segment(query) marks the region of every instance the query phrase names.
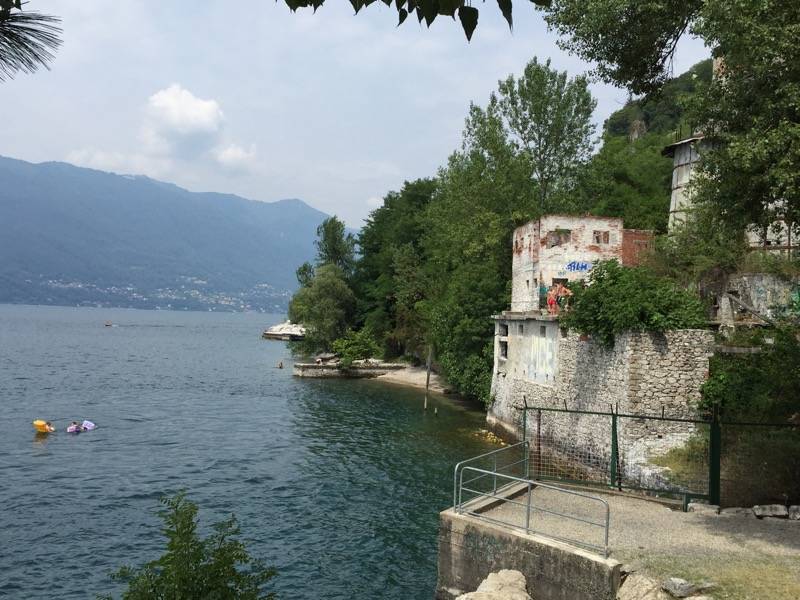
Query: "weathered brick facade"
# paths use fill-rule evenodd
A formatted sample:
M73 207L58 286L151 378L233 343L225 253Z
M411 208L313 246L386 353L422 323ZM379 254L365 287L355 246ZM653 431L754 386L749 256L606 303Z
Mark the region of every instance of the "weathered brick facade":
M547 215L516 228L513 238L511 311L531 311L539 308L542 291L556 282L576 281L585 278L595 262L615 258L625 265L637 264L639 254L653 239L653 232L641 230L625 230L620 218L559 215Z

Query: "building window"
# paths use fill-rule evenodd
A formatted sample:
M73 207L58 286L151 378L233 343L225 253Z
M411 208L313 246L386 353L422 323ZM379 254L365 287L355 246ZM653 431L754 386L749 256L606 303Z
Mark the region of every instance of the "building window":
M523 335L524 333L524 326L523 324L519 324L518 327L518 333L519 335Z
M542 337L546 337L546 333L547 329L546 326L540 326L540 336Z
M526 289L530 290L530 280L526 279Z
M563 245L569 242L571 237L571 230L563 229L559 229L548 232L546 236L546 247L550 248Z
M508 336L508 324L502 322L499 326L499 334L502 338Z
M594 244L609 244L609 231L593 231L593 238Z
M504 341L500 341L502 342L499 342L499 346L500 358L506 359L508 356L508 342Z

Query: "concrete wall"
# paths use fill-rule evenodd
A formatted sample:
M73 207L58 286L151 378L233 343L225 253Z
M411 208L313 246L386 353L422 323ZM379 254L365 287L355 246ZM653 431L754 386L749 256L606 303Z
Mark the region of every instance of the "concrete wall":
M749 274L737 274L730 277L718 297L718 309L716 317L723 325L732 326L741 321L758 321L754 316L733 303L725 297L724 293L732 294L753 308L760 314L769 317L774 317L783 309L800 299L800 277L788 281L775 275L767 273L751 273Z
M622 220L617 218L583 217L549 215L540 218L539 280L544 282L548 286L552 284L554 279L565 279L569 281L576 281L586 277L593 263L602 260L622 257ZM565 240L557 245L552 245L559 233L568 231ZM595 240L595 231L600 237L600 241Z
M295 363L293 366L293 375L297 377L324 378L371 378L380 376L392 371L405 368L406 365L395 363L386 363L369 366L362 366L354 364L350 369L340 369L338 364Z
M671 231L679 224L686 221L687 211L691 210L692 204L687 187L692 178L693 171L700 159L698 151L699 137L693 137L668 147L668 153L672 155L673 159L672 187L668 227Z
M448 510L440 514L438 573L436 599L451 600L461 594L476 589L488 574L499 569L516 569L525 576L531 596L538 600L614 600L620 585L620 563L611 559L605 559L585 551L537 536L496 525Z
M540 282L538 270L539 242L539 221L532 221L514 230L512 248L512 290L511 311L529 311L539 309L539 288Z
M526 401L531 406L578 409L589 411L608 412L613 405L619 412L633 414L661 414L663 408L667 415L675 417L697 417L694 407L700 398L700 387L708 376L708 362L713 348L713 334L705 330L685 330L668 332L664 334L630 333L618 335L613 349L559 330L550 379L531 376L522 358L531 342L527 336L509 337L507 358L504 362L496 358L492 384L493 403L486 418L489 424L517 438L521 435L521 411L515 409ZM662 454L671 448L683 444L695 430L691 424L662 422L658 423L621 419L619 423L619 442L623 461L634 472L652 455ZM609 417L558 413L543 413L542 426L544 432L569 447L600 458L610 456ZM543 323L548 327L557 327L557 323L528 317L523 326L534 332ZM498 320L498 330L505 322L501 316Z

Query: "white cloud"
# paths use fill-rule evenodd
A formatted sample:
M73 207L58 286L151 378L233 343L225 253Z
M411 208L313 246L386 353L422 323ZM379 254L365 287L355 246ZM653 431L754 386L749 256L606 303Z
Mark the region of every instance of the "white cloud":
M171 85L151 95L148 101L148 113L158 129L185 135L199 133L214 133L218 132L224 119L224 115L217 101L212 99L206 100L197 97L177 83Z
M383 206L383 199L377 196L371 196L366 201L366 205L372 210L379 208Z
M187 172L198 168L208 171L210 166L234 172L246 171L254 167L256 156L255 144L245 147L230 141L223 142L225 116L217 100L199 98L179 84L175 83L150 95L146 102L136 149L128 152L93 148L89 147L70 151L67 155L67 160L76 164L98 169L124 173L140 173L155 177L171 176L178 170Z
M254 165L256 157L256 149L253 143L246 149L234 143L224 146L217 147L213 152L215 158L218 163L227 168L234 170L247 170Z

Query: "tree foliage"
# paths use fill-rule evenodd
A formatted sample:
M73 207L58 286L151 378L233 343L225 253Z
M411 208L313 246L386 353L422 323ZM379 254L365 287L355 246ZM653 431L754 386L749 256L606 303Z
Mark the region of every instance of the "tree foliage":
M701 0L652 0L645 2L638 0L555 0L546 17L547 23L561 35L560 46L597 65L595 73L606 81L626 87L635 94L654 92L669 78L671 63L678 41L697 19L704 4Z
M406 354L422 356L426 342L426 323L419 305L429 296L426 275L423 269L426 257L421 241L426 228L426 211L437 188L437 182L431 178L405 183L399 192L390 192L384 197L382 206L372 211L358 238L361 256L357 263L353 281L359 304L359 322L372 331L388 356L392 357Z
M304 324L307 333L299 346L302 351L311 352L330 350L334 341L343 336L353 321L355 314L356 299L346 279L344 272L335 264L324 264L316 269L315 275L306 286L300 288L290 301L288 315L291 322Z
M26 12L22 10L23 2L19 0L0 0L0 82L12 78L19 72L32 73L42 66L49 69L49 64L54 58L54 53L61 44L59 18L35 12Z
M718 406L731 418L760 420L766 422L780 422L795 415L800 415L800 340L797 325L784 322L773 328L755 331L748 345L760 348L757 354L717 354L712 359L709 379L703 384L702 408Z
M332 345L333 350L339 355L341 367L349 368L355 360L369 359L377 357L381 351L371 332L368 328L364 328L359 331L349 330L344 336L334 341Z
M398 16L398 26L404 23L410 15L415 15L420 23L424 20L428 28L438 16L448 16L454 19L457 16L468 40L470 40L478 22L480 11L467 0L393 0L381 0L385 5L396 9ZM294 12L299 8L311 8L315 11L323 5L326 0L284 0L288 7ZM513 27L512 0L498 0L499 9L508 23L509 27ZM376 0L349 0L356 13ZM546 6L550 5L550 0L528 0L534 4L540 6Z
M264 588L277 572L251 557L239 539L240 529L234 516L213 526L213 533L202 539L198 533L198 506L181 494L160 500L165 508L158 513L164 524L162 532L167 540L166 552L160 557L138 568L122 567L112 578L127 584L127 589L122 595L123 600L150 600L154 598L188 599L212 598L222 600L267 600L275 598L274 593L265 593Z
M696 30L715 48L715 53L723 58L722 74L696 102L694 119L702 126L708 151L703 154L703 177L699 178L696 192L698 199L710 202L726 221L741 228L752 224L765 231L779 218L796 227L793 235L800 235L796 226L800 219L800 81L800 3L781 0L748 1L744 0L707 2Z
M324 220L317 228L317 239L315 243L318 252L317 265L331 264L336 266L349 276L353 271L355 256L355 237L350 233L346 232L345 224L334 215ZM305 269L304 265L301 269Z
M706 320L704 306L695 294L679 288L669 281L659 277L643 267L631 268L622 266L615 260L596 263L589 274L588 285L576 284L571 285L573 293L569 305L569 309L560 319L561 324L582 334L589 335L606 345L613 345L616 334L630 331L664 332L668 330L704 327Z
M498 95L492 95L487 112L494 118L500 119L513 153L524 162L536 187L540 210L548 210L551 199L559 195L565 196L573 187L578 166L588 161L592 147L591 138L595 130L590 118L597 104L589 92L587 78L580 76L568 80L567 72L560 72L551 68L549 58L543 65L535 58L527 64L521 77L517 79L512 75L499 83Z
M626 228L650 229L660 233L666 232L667 227L673 165L671 159L662 154L664 147L674 141L674 132L686 129L687 109L699 92L711 82L711 60L705 60L692 67L689 71L667 82L656 97L629 100L622 109L612 114L605 123L601 149L592 158L587 168L581 173L577 202L581 209L596 215L622 217Z
M573 206L571 195L577 183L576 174L587 159L592 129L590 118L594 103L583 78L571 78L533 59L519 78L511 77L501 81L486 107L471 105L465 125L461 149L453 153L435 180L407 182L400 191L387 194L383 206L374 211L358 238L361 252L352 281L359 300L358 323L373 331L389 357L408 353L422 360L433 346L437 362L452 386L462 394L488 400L492 360L492 326L489 315L508 307L511 269L510 238L515 227L549 210L565 211Z
M658 237L654 250L645 256L647 266L655 273L685 287L698 287L702 289L738 269L747 251L747 245L743 229L734 227L720 217L714 207L701 203L695 205L691 218L675 227L669 236Z

